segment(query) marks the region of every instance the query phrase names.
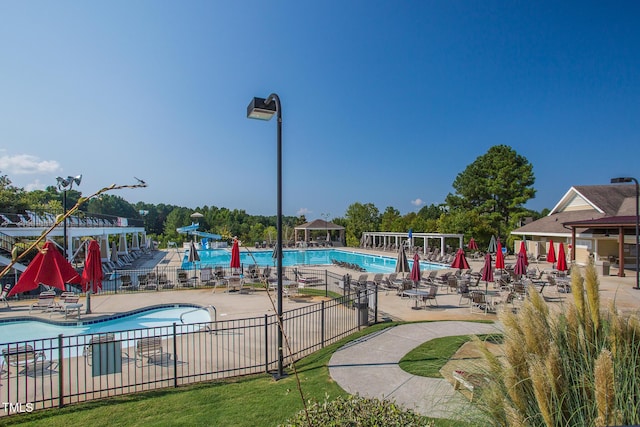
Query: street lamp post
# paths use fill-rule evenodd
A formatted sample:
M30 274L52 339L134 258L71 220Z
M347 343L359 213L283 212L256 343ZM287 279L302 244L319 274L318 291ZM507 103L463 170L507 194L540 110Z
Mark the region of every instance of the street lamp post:
M639 202L640 195L639 188L639 184L637 179L632 177L621 177L617 178L612 178L610 183L626 183L635 182L635 195L636 199L635 208L635 235L636 239L635 244L635 258L636 280L636 284L634 289L640 289L640 252L639 254L640 246L640 235L639 231L640 227Z
M63 213L66 217L67 211L67 191L73 189L73 184L80 185L82 177L82 175L78 175L75 177L68 176L67 178L56 177L58 189L63 192ZM70 260L70 256L68 248L67 235L67 219L65 218L63 222L63 247L64 251L65 259Z
M284 378L283 361L283 333L282 328L283 306L282 251L282 141L282 112L280 100L277 94L272 93L266 99L254 97L247 108L247 117L252 119L269 120L277 113L277 242L276 246L277 254L277 305L278 327L277 339L278 355L278 365L276 379Z

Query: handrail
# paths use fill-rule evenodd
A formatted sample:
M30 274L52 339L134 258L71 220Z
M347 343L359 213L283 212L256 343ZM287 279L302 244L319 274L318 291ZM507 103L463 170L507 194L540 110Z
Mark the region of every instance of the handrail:
M207 307L202 307L191 310L185 312L180 315L180 321L183 325L184 323L183 316L187 314L201 310L207 310L210 314L210 318L211 316L211 312L213 312L213 319L212 324L214 327L209 327L210 331L214 332L215 328L216 323L217 325L217 312L216 308L212 305L208 305Z

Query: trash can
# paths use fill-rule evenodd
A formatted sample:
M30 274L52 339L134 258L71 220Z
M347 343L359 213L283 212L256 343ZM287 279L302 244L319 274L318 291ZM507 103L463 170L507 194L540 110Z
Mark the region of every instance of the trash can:
M610 274L610 262L605 260L601 261L596 261L595 265L597 271L600 276L609 276Z
M358 311L358 326L368 326L369 322L367 288L366 284L357 287L357 296L355 304L356 308Z
M89 344L91 347L91 355L92 377L122 372L122 345L120 341L111 340L110 338L98 340Z

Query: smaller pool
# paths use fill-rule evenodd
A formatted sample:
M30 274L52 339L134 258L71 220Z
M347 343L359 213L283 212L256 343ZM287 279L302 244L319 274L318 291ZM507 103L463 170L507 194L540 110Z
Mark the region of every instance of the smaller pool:
M123 331L146 328L158 328L159 333L175 324L189 324L207 322L211 321L210 315L206 309L192 306L178 306L151 309L113 319L69 326L33 320L21 321L9 321L0 323L0 345L15 342L40 340L54 338L62 333L65 337L81 335Z

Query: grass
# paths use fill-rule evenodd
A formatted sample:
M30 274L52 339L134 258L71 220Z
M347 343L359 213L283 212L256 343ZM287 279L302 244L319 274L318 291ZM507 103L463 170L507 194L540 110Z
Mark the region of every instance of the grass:
M400 368L411 374L424 377L441 378L440 369L449 361L462 345L471 340L471 336L465 335L461 336L451 336L438 338L428 341L417 347L403 357L399 363ZM480 335L479 339L495 342L501 341L501 335Z
M222 426L274 426L284 422L303 408L293 375L276 382L271 376L264 374L222 381L115 397L96 401L2 418L0 424L5 425L27 424L33 426L61 427L80 426L109 426L116 425L139 426L209 425ZM346 343L367 334L397 325L397 323L385 323L372 326L325 348L296 363L306 401L315 400L321 402L328 396L330 400L347 395L329 376L328 363L333 352ZM449 337L428 342L408 354L405 361L417 372L432 372L446 362L447 355L453 354L468 337ZM435 420L435 425L441 427L461 425L448 420Z

